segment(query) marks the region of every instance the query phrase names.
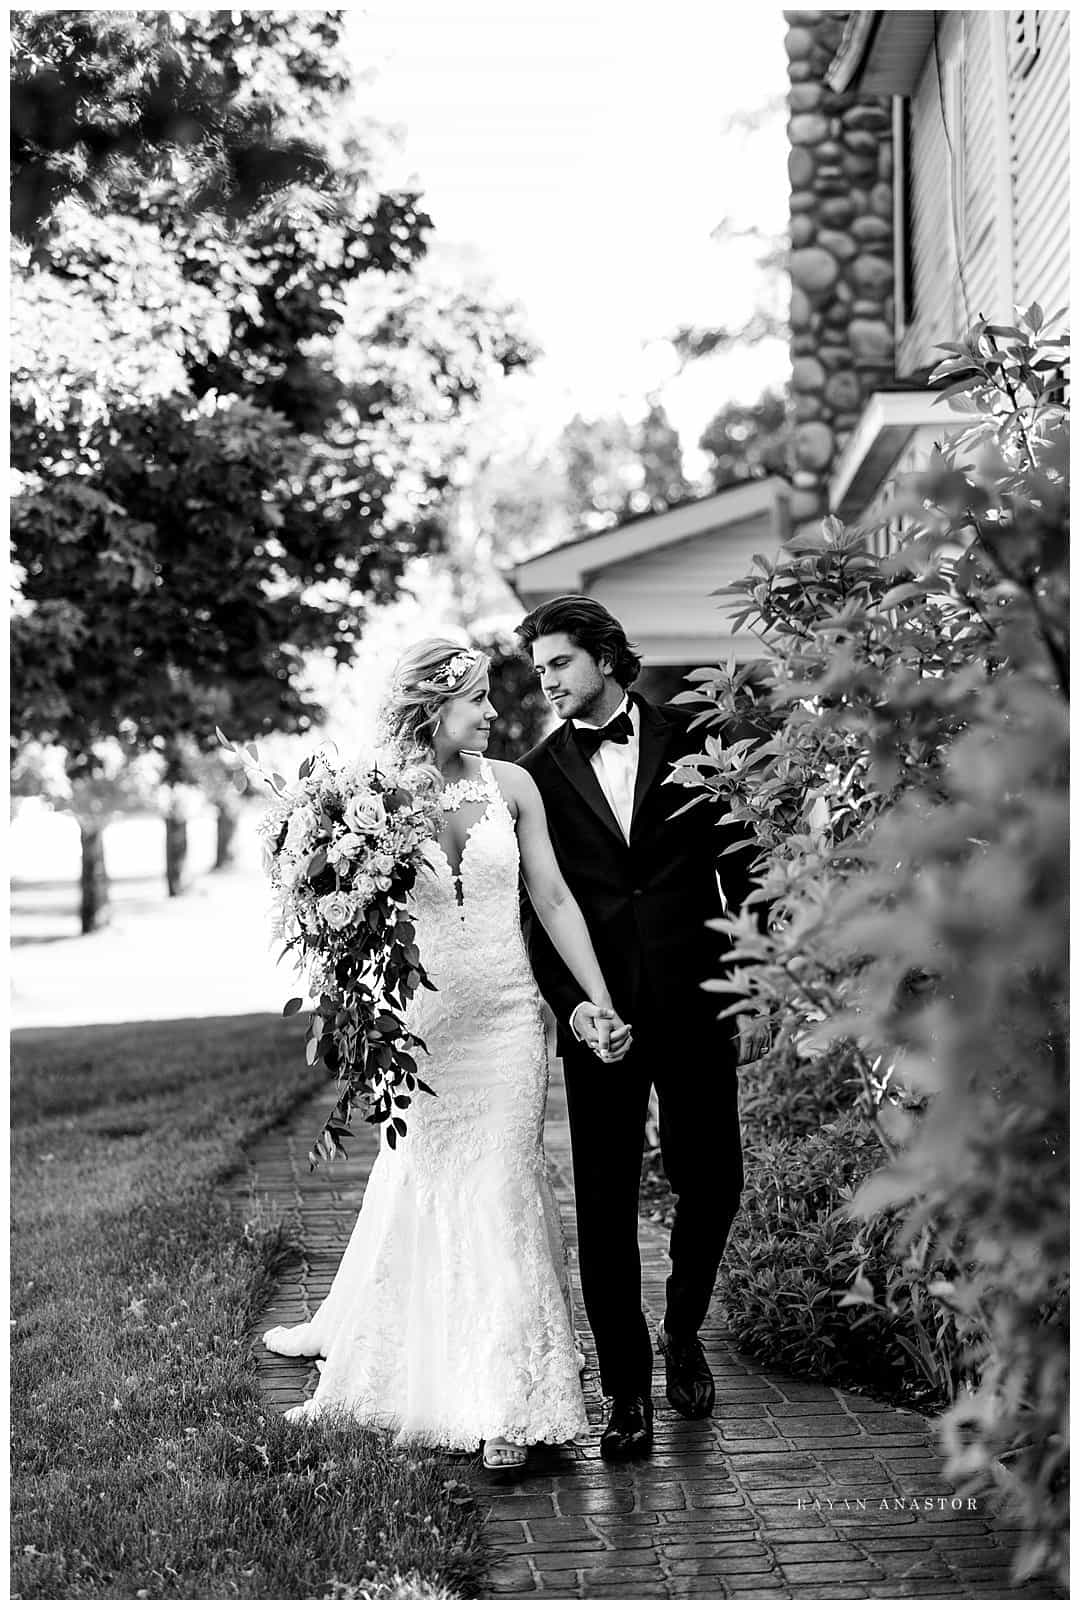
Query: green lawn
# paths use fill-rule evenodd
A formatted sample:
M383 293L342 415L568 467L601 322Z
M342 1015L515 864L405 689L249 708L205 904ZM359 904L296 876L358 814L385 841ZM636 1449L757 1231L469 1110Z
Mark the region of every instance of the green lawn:
M239 1161L242 1147L325 1078L304 1068L302 1024L260 1017L21 1032L14 1037L12 1068L12 1594L28 1598L309 1598L470 1596L476 1589L481 1558L478 1516L448 1463L398 1450L354 1426L288 1426L262 1407L247 1332L267 1297L285 1250L276 1228L247 1229L220 1184Z

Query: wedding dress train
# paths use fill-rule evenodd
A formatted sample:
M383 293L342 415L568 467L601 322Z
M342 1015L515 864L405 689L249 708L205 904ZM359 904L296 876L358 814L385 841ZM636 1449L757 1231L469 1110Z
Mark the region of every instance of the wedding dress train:
M418 1093L406 1114L409 1132L394 1151L383 1143L370 1175L358 1219L328 1295L310 1323L267 1330L263 1339L272 1352L325 1358L315 1396L288 1412L293 1419L336 1410L395 1431L400 1440L465 1451L497 1436L522 1444L568 1442L588 1430L571 1318L562 1227L547 1172L542 1140L548 1066L540 1000L521 936L518 911L518 848L513 819L486 761L479 780L459 786L458 802L471 797L486 807L468 831L457 878L440 844L426 847L431 870L421 871L413 901L418 947L437 992L422 990L409 1006L408 1024L429 1047L419 1071L437 1095Z

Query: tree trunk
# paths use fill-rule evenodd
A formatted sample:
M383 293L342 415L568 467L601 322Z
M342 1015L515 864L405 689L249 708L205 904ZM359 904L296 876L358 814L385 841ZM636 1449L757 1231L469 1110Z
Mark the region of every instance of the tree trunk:
M174 898L182 893L185 886L185 872L188 849L188 834L186 818L176 813L170 813L165 817L166 840L166 876L168 895Z
M226 869L235 862L235 835L238 823L238 813L230 800L220 800L216 807L216 851L214 870Z
M81 932L85 935L107 926L111 918L108 877L104 857L104 823L80 821L81 849L80 908Z

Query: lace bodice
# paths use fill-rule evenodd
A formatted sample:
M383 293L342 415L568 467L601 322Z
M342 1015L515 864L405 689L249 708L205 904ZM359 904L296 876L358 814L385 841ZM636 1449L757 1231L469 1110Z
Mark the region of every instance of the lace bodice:
M445 849L435 838L426 842L425 855L429 865L418 878L413 898L418 943L427 971L434 977L439 968L457 973L464 951L504 949L519 963L528 965L521 939L518 896L519 852L514 821L489 762L484 760L479 778L463 779L444 790L444 808L451 812L467 802L485 803L486 809L468 828L456 876Z

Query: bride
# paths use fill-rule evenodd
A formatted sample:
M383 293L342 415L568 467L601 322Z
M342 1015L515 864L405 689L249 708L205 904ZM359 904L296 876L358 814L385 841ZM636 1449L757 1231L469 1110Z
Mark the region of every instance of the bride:
M557 867L537 786L520 767L483 758L493 717L486 656L440 639L427 639L408 650L397 664L383 717L386 732L404 759L434 766L443 810L441 837L430 843L412 898L418 946L436 992L421 990L408 1008L407 1024L429 1048L420 1070L437 1095L419 1095L410 1110L408 1135L396 1151L384 1145L372 1169L358 1218L330 1290L311 1322L268 1330L262 1339L272 1352L324 1357L317 1391L290 1419L337 1411L396 1431L398 1438L447 1449L482 1450L486 1469L524 1466L529 1443L563 1443L587 1433L558 1211L548 1182L542 1139L548 1068L540 1002L519 926L519 869L539 918L588 1001L603 1061L618 1061L630 1046L629 1029L617 1019L582 916Z

